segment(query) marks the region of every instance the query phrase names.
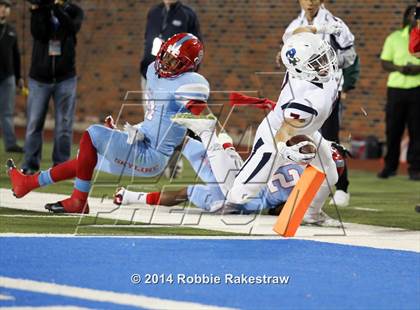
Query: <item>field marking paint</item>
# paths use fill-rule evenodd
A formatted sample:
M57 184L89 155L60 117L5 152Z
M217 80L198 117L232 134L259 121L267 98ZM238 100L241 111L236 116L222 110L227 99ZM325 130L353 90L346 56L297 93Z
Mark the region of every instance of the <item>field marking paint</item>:
M186 309L209 310L227 310L232 308L219 307L190 302L184 302L132 294L124 293L119 293L111 291L106 291L58 284L31 280L23 279L18 279L6 277L0 277L0 286L2 287L45 294L56 295L98 302L103 302L122 305L135 306L148 309Z
M0 294L0 300L4 301L11 300L15 300L15 298L13 296Z
M9 214L3 214L5 215L0 215L0 217L13 218L17 217L26 218L56 218L54 219L61 218L77 218L81 216L79 215L59 215L59 216L51 214L52 215L33 215L15 214L17 215Z
M50 310L89 310L89 308L85 308L81 307L72 306L54 305L56 306L43 306L37 307L31 306L17 307L11 306L13 307L1 307L2 310L31 310L35 309Z
M272 236L262 235L264 236L189 236L157 235L156 236L150 235L94 235L90 234L88 235L64 234L26 233L0 233L0 238L15 238L13 237L22 238L107 238L130 239L207 239L216 240L218 239L223 240L227 239L236 240L278 240L283 238L273 234Z
M360 207L350 207L352 208L348 208L351 209L363 211L380 212L384 211L381 209L366 208Z

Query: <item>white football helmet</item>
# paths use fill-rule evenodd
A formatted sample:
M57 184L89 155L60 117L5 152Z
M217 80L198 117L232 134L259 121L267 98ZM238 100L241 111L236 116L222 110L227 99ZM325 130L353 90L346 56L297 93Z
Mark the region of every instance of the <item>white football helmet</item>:
M328 42L322 39L318 36L309 32L304 32L302 33L294 34L286 41L282 49L281 54L282 61L291 76L304 80L323 83L328 82L334 75L338 69L336 53Z

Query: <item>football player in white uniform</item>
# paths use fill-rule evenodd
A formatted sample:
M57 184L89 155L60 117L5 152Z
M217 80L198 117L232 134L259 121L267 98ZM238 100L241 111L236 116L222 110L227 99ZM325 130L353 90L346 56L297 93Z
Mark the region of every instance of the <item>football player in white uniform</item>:
M142 204L168 206L174 206L183 203L189 202L193 204L197 207L207 212L215 212L225 214L241 214L258 213L265 209L269 209L268 213L275 215L280 211L300 177L305 167L296 163L287 163L276 168L275 172L269 181L261 190L256 197L243 204L225 204L226 198L220 189L220 185L213 181L209 183L203 179L204 184L197 184L191 185L176 191L167 190L156 192L138 192L129 190L123 187L118 188L114 195L114 203L119 205ZM216 144L208 147L211 148L221 156L225 158L224 170L227 176L230 172L239 171L243 164L243 160L234 148L232 138L223 132L218 135L217 139L213 139ZM318 217L309 216L310 213L302 219L304 224L308 224L327 227L341 227L342 224L338 221L331 218L323 212L319 212ZM332 156L339 174L343 171L344 161L345 152L337 145L331 145ZM201 148L201 156L195 156L200 165L193 165L193 169L201 168L195 172L200 175L203 175L199 170L203 169L212 172L205 148ZM209 125L209 129L215 127L216 120L208 119L204 121ZM214 176L206 179L215 180Z
M341 114L342 104L347 102L348 95L357 82L360 69L359 60L355 48L355 38L351 31L344 21L331 13L324 5L325 0L299 0L301 11L299 15L289 24L284 33L283 38L284 43L290 37L297 28L304 28L314 33L331 44L337 54L338 64L339 69L335 77L336 80L339 84L339 97L330 116L323 125L321 129L321 134L327 139L339 143L339 131L341 120ZM330 204L335 204L344 207L349 205L350 199L348 174L347 167L336 185L336 190Z
M275 109L267 115L258 128L251 154L235 177L230 174L226 177L225 159L217 154L211 146L206 150L214 174L227 198L227 203L234 204L243 204L256 196L263 186L267 184L277 167L288 162L312 165L325 172L326 179L318 193L308 213L315 218L319 215L324 202L330 192L330 188L337 182L338 176L335 164L332 158L329 142L324 139L318 131L330 114L338 93L338 84L333 78L337 71L337 60L336 55L329 43L310 32L303 32L292 35L287 41L282 50L282 62L286 66L287 71L279 98ZM175 119L175 121L199 133L200 137L205 145L216 145L211 140L216 138L214 132L208 130L208 125L196 117ZM287 146L285 142L291 137L297 135L307 135L311 137L317 149L317 153L301 154L300 148L313 142L305 141L292 146Z

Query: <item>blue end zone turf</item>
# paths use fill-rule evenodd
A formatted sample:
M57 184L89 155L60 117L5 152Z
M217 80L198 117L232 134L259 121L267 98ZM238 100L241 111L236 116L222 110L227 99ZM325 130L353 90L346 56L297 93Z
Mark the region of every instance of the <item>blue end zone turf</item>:
M33 280L101 290L143 295L173 300L195 302L203 304L246 309L332 308L417 309L420 302L420 254L411 252L377 249L290 239L274 240L232 240L113 238L11 238L0 238L0 276ZM0 306L75 305L100 308L107 307L93 302L44 294L25 292L2 288L0 282L0 294L14 296L14 301L0 300ZM222 284L182 285L168 284L131 284L130 277L134 272L141 275L150 274L181 274L192 275L196 274L217 275L222 278ZM289 285L258 284L228 285L223 282L226 273L262 276L290 276Z

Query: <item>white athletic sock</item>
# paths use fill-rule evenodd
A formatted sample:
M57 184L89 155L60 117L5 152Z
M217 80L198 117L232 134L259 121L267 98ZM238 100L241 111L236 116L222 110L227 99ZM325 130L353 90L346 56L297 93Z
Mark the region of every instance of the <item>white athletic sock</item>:
M123 200L123 205L126 205L139 203L146 204L146 198L148 193L144 192L135 192L127 190L124 191Z
M306 216L311 217L315 217L319 215L330 193L330 189L328 185L326 180L325 179L318 191L312 202L305 215Z
M225 196L229 190L233 185L234 180L237 169L234 161L225 151L218 141L216 135L215 131L204 131L199 134L202 142L207 150L207 156L210 162L211 167L216 180L220 188Z

